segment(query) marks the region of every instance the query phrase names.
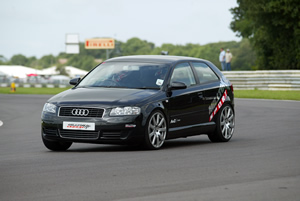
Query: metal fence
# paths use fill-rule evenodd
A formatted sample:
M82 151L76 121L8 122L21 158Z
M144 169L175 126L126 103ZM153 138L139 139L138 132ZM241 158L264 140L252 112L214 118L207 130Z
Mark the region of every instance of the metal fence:
M38 76L23 78L17 78L10 76L11 77L5 76L1 76L0 74L0 87L10 87L11 83L15 83L15 86L18 87L23 87L28 88L33 87L40 88L44 87L51 88L61 87L62 88L70 86L69 84L70 78L66 76L60 75L50 76L48 77Z
M271 70L267 71L227 71L222 73L230 80L234 87L234 89L247 90L255 89L264 90L300 90L300 70Z

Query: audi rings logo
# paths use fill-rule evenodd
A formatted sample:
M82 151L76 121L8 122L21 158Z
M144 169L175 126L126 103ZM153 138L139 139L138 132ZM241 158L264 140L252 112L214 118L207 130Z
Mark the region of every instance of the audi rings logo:
M89 110L87 109L73 109L72 111L72 115L77 116L88 116L89 112Z

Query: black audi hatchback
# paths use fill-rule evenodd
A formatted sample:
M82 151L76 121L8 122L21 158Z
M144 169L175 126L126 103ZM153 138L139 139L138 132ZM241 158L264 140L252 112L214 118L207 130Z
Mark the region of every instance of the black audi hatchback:
M41 131L43 143L49 149L55 151L67 150L74 142L85 143L114 144L131 144L136 145L140 144L149 149L158 149L162 147L165 140L202 134L206 134L212 142L226 142L230 140L233 134L235 125L234 96L232 85L212 63L206 60L188 57L155 55L150 56L128 56L109 59L97 66L81 79L77 78L71 80L70 84L75 85L73 88L56 95L48 100L43 107Z

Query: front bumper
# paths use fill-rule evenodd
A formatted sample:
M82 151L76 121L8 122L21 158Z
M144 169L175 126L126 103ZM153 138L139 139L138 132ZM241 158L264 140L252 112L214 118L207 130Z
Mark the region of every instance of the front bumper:
M46 114L42 114L42 121L41 130L42 136L45 140L56 141L82 142L85 143L112 144L123 144L136 143L140 142L143 138L144 134L144 128L141 123L142 121L142 116L107 117L108 118L88 118L76 117L78 118L70 117L59 117L52 115ZM75 122L82 123L86 122L91 123L95 123L95 129L91 131L89 130L63 129L63 122Z

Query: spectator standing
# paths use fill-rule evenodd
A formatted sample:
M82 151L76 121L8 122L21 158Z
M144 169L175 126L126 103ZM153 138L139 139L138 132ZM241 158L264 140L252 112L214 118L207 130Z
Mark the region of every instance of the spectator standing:
M232 55L229 49L228 48L225 55L226 59L226 69L224 70L231 71L231 65Z
M219 60L221 64L221 67L224 72L226 64L225 57L225 53L224 48L221 48L220 51Z

